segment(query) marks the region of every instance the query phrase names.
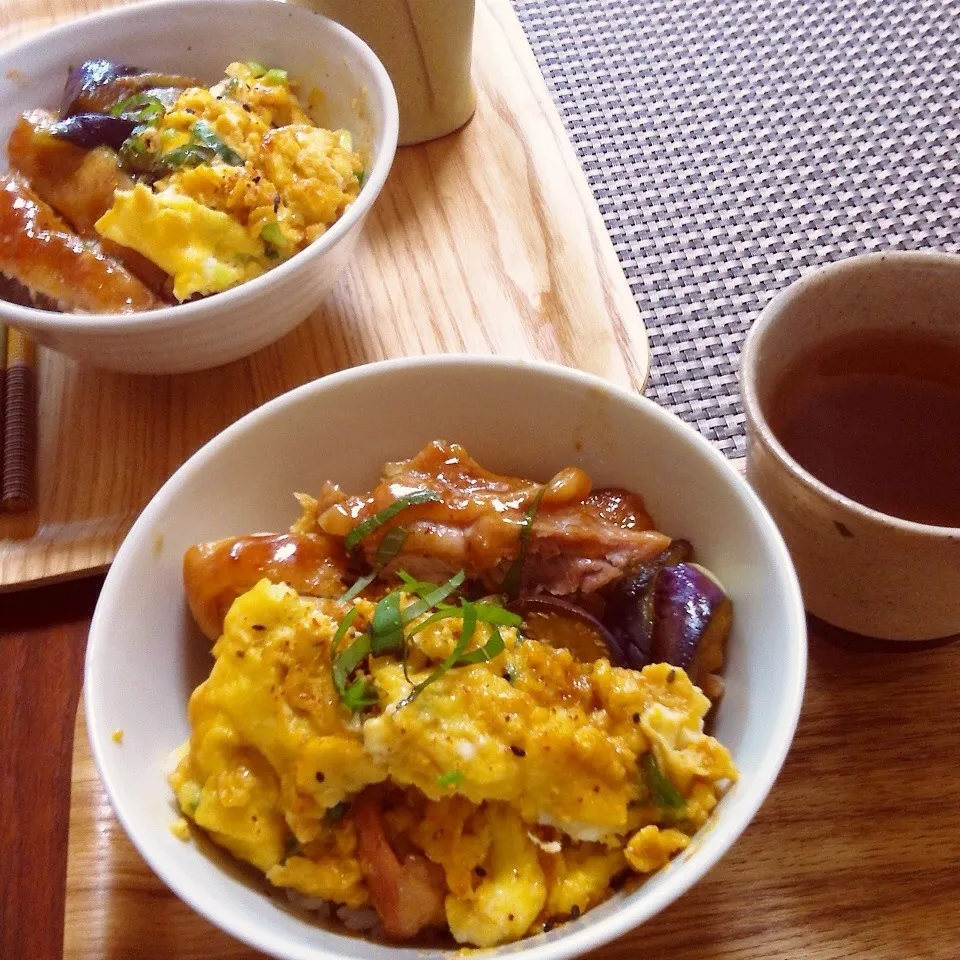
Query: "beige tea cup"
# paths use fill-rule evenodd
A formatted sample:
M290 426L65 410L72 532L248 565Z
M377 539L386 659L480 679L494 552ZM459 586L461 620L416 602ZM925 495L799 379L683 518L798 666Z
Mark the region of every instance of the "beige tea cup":
M946 254L886 252L844 260L807 275L776 297L764 310L748 336L741 362L740 381L748 428L747 478L768 508L785 538L798 574L807 611L834 625L867 636L895 640L928 640L960 633L960 528L931 526L896 518L864 506L826 486L792 459L773 433L767 416L773 392L794 360L819 346L851 332L914 330L960 340L960 257Z

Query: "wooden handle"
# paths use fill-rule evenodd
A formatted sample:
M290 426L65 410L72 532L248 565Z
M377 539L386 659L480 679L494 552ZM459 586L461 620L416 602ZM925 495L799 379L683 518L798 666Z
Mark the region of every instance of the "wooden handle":
M35 351L32 341L19 330L10 328L7 339L7 367L5 372L2 489L0 493L0 506L6 512L22 512L35 507L36 402Z

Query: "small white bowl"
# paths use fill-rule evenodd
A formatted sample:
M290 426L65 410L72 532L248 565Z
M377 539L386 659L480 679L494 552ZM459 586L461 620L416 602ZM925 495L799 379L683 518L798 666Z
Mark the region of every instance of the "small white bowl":
M310 11L271 0L161 0L111 10L60 25L0 53L0 141L4 146L20 113L38 107L57 108L69 67L89 58L103 57L149 69L177 72L215 83L231 61L255 60L287 69L305 94L315 88L322 92L323 112L314 119L329 127L349 129L371 160L361 194L337 223L314 244L260 277L207 299L138 314L62 314L0 302L0 321L28 330L38 342L98 367L134 373L172 373L210 368L250 354L283 336L305 319L331 287L351 256L364 220L384 184L395 154L398 129L397 101L388 74L368 46L343 27ZM4 149L0 169L8 167Z
M145 860L184 901L227 932L272 956L294 960L331 960L348 956L368 960L436 960L453 952L399 948L353 938L286 909L283 898L266 895L225 854L176 839L167 828L176 816L165 775L166 757L189 737L186 701L211 668L209 644L191 624L181 585L181 555L190 544L243 532L286 529L299 513L292 491L316 491L328 477L357 492L374 484L385 461L409 457L436 437L461 442L485 467L542 480L569 463L585 467L597 485L620 485L640 492L661 530L692 540L698 558L720 577L733 599L734 615L724 696L713 731L730 749L742 777L720 803L714 818L682 855L632 893L623 893L550 932L487 953L483 956L523 955L524 960L557 960L589 951L644 922L685 892L719 860L749 823L771 788L791 742L803 698L807 638L799 589L784 542L762 504L733 468L694 430L650 401L585 374L558 366L497 358L442 356L363 365L305 385L255 410L200 449L160 490L128 534L106 579L90 630L85 677L86 718L96 763L118 817ZM121 747L110 736L117 728L125 731Z

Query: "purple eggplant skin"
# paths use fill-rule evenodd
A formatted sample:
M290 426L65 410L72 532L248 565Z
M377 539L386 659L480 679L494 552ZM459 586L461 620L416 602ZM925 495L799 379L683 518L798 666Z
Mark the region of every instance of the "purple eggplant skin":
M105 146L118 150L137 126L135 121L94 113L85 113L71 116L53 123L47 130L52 136L68 141L78 146L89 148Z
M730 599L719 585L699 567L687 562L662 567L657 576L653 588L653 627L650 651L651 662L665 662L684 669L696 683L722 666L726 639L732 619L732 605Z
M611 633L596 617L578 605L550 595L537 595L535 596L522 596L507 604L507 609L527 619L532 616L557 617L576 621L594 633L598 647L606 650L611 661L616 665L625 665L625 652Z
M115 63L106 59L91 59L70 68L61 101L60 116L65 118L79 112L87 112L100 106L100 102L96 97L97 91L122 77L135 75L139 72L138 68Z
M61 103L60 112L61 118L87 113L108 113L112 107L134 94L157 90L162 93L200 85L198 80L180 75L149 71L143 71L139 68L100 59L86 61L70 70Z
M654 628L654 585L663 567L683 562L691 556L692 550L689 541L677 539L671 542L665 551L649 563L625 575L611 585L605 593L606 604L602 623L613 637L618 649L624 652L621 665L638 670L654 661L652 651Z

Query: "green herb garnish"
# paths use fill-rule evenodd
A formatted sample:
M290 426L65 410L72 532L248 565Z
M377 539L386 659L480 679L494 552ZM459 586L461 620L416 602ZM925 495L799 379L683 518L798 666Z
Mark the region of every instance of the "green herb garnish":
M275 248L283 247L287 245L287 240L282 231L279 225L276 221L271 221L263 225L260 231L260 238Z
M462 620L461 634L452 652L426 679L415 685L412 691L398 703L396 709L399 710L413 702L420 693L456 665L467 649L475 631L477 622L476 618L475 605L464 599L461 604Z
M341 597L341 602L349 602L355 598L375 580L383 570L399 553L407 536L407 531L403 528L398 526L390 529L384 536L380 544L371 572L367 575L358 579L348 591Z
M217 155L226 163L233 166L243 165L243 158L235 151L220 139L206 121L196 121L191 131L191 136L198 145Z
M366 180L367 176L367 172L365 169L360 171L357 175L358 184L362 188Z
M345 548L349 552L355 549L360 542L381 526L388 522L408 507L427 502L436 502L441 500L441 496L433 491L424 489L415 491L405 496L400 498L373 516L361 522L350 530L345 539Z
M156 97L145 93L136 93L122 100L110 109L110 115L143 124L151 124L165 115L166 108L162 101Z
M371 653L379 654L402 649L404 640L399 591L394 591L389 593L378 602L371 619L370 631L371 641Z
M685 804L684 799L660 768L652 751L645 754L642 760L642 768L654 802L659 807L671 810L677 810L683 808Z
M264 83L275 86L288 84L288 74L286 70L274 68L268 70L263 74L262 79Z
M246 62L246 66L253 76L253 77L258 78L264 76L267 72L267 68L257 61L252 60Z
M493 625L491 638L483 646L464 654L457 660L455 665L464 665L488 662L505 650L505 642L498 626Z
M359 664L370 652L370 635L365 633L356 639L347 649L340 653L341 645L358 614L358 609L354 606L340 623L331 644L331 664L333 684L341 700L354 711L362 708L362 703L368 696L365 681L360 680L348 688L347 680Z
M459 786L465 779L465 775L459 771L448 771L437 778L436 783L437 787L443 788Z
M505 575L501 588L502 592L508 597L513 598L518 594L521 580L522 569L525 562L529 539L531 535L533 523L546 490L545 486L540 489L526 513L522 522L519 540L519 553Z
M344 692L341 696L341 702L353 713L359 712L368 707L378 703L379 698L371 682L364 678L357 678Z
M331 645L331 656L333 683L343 704L355 712L378 702L376 693L367 678L359 678L350 685L349 677L367 656L400 651L406 677L409 647L414 636L431 625L446 619L462 619L460 635L452 652L426 679L422 681L397 705L397 710L413 701L424 689L454 666L487 662L506 649L500 626L520 626L522 618L490 601L474 603L462 598L459 606L444 603L464 582L466 574L462 570L440 585L418 581L402 570L397 573L404 586L387 594L376 604L368 629L341 653L341 646L359 611L354 606L339 625ZM375 569L385 566L402 545L406 533L400 528L393 528L384 538L379 548ZM491 635L485 644L467 652L479 622L491 627ZM352 600L374 577L374 573L358 581L344 597ZM415 594L418 598L404 608L399 605L404 592ZM404 629L428 611L434 611L406 634Z
M423 584L422 586L431 588L419 594L419 599L406 607L402 612L402 623L408 624L426 612L442 603L462 585L465 579L465 573L461 570L442 585Z

